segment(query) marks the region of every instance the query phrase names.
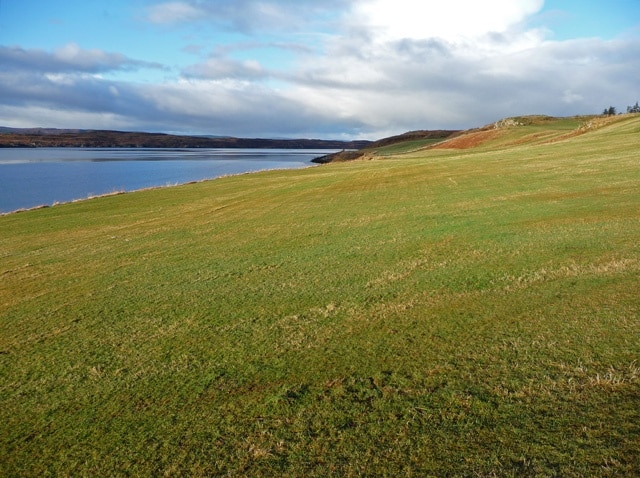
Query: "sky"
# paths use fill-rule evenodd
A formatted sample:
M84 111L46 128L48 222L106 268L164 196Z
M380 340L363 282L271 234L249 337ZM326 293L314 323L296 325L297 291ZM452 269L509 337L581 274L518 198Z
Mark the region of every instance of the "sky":
M640 0L135 0L0 0L0 126L105 129L246 137L349 139L376 139L417 129L463 129L482 126L506 117L531 114L562 116L600 113L611 105L622 111L640 99Z

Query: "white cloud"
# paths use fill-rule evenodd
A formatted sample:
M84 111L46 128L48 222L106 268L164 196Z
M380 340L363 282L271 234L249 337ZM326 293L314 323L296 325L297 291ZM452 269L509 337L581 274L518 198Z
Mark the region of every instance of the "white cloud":
M524 20L530 15L539 11L543 6L545 0L448 0L437 2L418 2L414 0L360 0L354 6L354 17L372 29L374 36L385 40L438 38L448 41L458 41L462 39L472 39L489 33L504 32Z
M44 76L45 79L49 81L52 85L73 86L75 85L77 76L75 75L71 75L59 73L46 73Z
M451 43L438 39L419 40L409 39L377 43L373 46L367 37L338 39L323 58L314 58L301 68L294 95L323 113L334 111L337 117L360 119L379 137L384 134L423 128L454 128L478 126L508 116L539 113L555 115L598 114L605 104L625 104L625 96L634 91L634 83L638 77L638 64L631 59L639 53L640 41L608 42L596 39L574 40L570 42L552 42L529 38L530 32L513 31L486 39L488 47L484 50L472 50L469 43ZM526 46L513 49L513 43ZM534 43L536 48L526 47L530 42Z

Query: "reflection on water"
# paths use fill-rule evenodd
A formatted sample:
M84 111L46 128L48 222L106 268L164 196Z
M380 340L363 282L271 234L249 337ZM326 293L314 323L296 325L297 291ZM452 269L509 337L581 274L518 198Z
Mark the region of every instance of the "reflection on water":
M311 166L311 159L334 151L322 150L227 149L188 149L42 148L0 148L0 212L7 212L19 209L70 201L117 191L131 191L145 188L178 184L233 174L270 169L289 169Z

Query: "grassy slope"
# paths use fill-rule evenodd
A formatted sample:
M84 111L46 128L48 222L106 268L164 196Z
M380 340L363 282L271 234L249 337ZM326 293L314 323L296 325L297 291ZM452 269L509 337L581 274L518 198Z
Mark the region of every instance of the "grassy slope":
M376 161L355 161L302 170L258 173L163 190L144 191L0 217L0 475L227 475L232 476L489 475L635 476L640 474L640 335L640 194L640 168L637 155L640 117L621 118L577 136L570 134L579 124L555 121L501 130L475 149L431 149Z
M408 153L431 146L432 145L437 144L443 141L441 138L430 138L428 139L422 139L406 141L385 146L375 149L376 154L380 156L386 156L396 154Z

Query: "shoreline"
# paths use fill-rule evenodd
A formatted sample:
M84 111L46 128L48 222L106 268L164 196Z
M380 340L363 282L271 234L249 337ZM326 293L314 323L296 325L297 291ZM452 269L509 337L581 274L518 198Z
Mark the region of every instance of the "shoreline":
M312 160L309 165L295 168L271 168L234 173L183 182L140 188L129 190L118 190L95 195L88 195L87 197L74 199L65 201L55 201L50 204L42 204L30 207L20 208L6 212L0 211L0 217L32 211L36 210L45 209L97 199L126 194L161 189L167 189L175 187L201 183L231 177L253 174L272 171L283 171L291 169L305 169L320 166Z

